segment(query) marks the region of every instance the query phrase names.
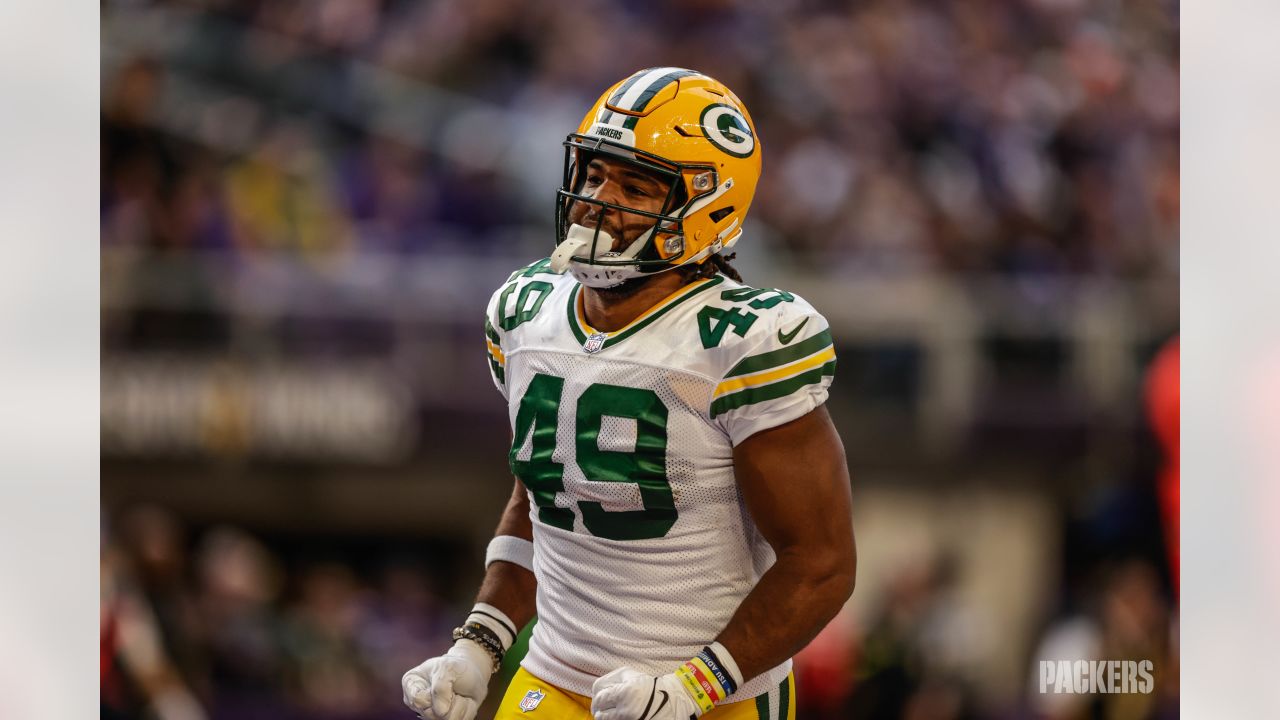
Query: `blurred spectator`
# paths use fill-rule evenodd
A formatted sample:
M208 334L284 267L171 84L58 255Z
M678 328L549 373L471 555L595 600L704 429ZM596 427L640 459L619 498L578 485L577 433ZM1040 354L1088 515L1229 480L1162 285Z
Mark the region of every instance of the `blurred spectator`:
M889 584L885 597L878 599L881 609L862 640L855 684L842 718L899 718L945 720L977 717L976 697L970 673L983 659L982 626L966 610L954 587L956 569L950 561L927 561L901 570Z
M429 576L419 567L407 561L397 561L383 569L371 610L366 617L359 638L363 653L370 661L380 687L396 688L406 669L417 665L424 659L447 651L452 630L456 623L449 608L438 595Z
M341 183L346 207L356 225L358 235L366 246L391 251L416 251L429 233L429 226L437 211L432 176L428 174L422 150L388 137L371 137L368 142L352 148L342 162Z
M854 685L854 674L862 641L847 605L793 660L793 670L796 680L796 716L812 720L839 720L847 717L846 705Z
M1175 622L1162 593L1158 573L1147 562L1128 559L1103 568L1097 592L1091 596L1084 612L1059 618L1047 630L1032 657L1030 694L1032 707L1041 716L1055 720L1098 717L1142 719L1177 717L1177 681L1178 667ZM1153 663L1154 693L1081 694L1039 692L1039 663L1043 661L1082 660L1149 660Z
M165 720L204 720L206 714L174 666L165 646L167 636L146 598L135 586L130 568L130 557L115 544L107 530L102 540L100 590L100 640L101 656L100 693L102 717L110 720L147 716Z
M368 657L363 656L357 638L369 610L367 598L349 569L339 565L321 565L305 570L298 579L299 596L285 619L283 643L289 669L288 679L299 705L312 715L342 715L378 704Z
M213 707L214 718L254 720L279 716L283 704L280 689L284 663L278 612L274 604L281 589L281 572L276 561L262 544L242 531L224 526L211 531L201 542L196 560L202 614L209 631L207 638L211 659L212 682L219 692Z
M1161 447L1162 457L1156 485L1174 594L1177 598L1179 587L1180 467L1180 345L1176 336L1164 345L1151 363L1147 371L1145 394L1147 418Z
M186 529L174 514L153 504L127 508L103 524L118 529L119 537L105 536L102 557L102 717L121 720L154 716L162 720L201 720L205 717L230 720L372 720L401 715L399 680L405 669L449 647L456 611L440 599L432 578L418 561L396 559L366 567L367 577L350 564L322 560L303 551L298 568L286 566L276 550L239 528L219 525L202 533L192 554Z
M143 505L120 515L119 522L120 545L131 559L137 586L153 610L158 634L174 664L187 683L198 689L202 695L208 694L208 659L204 650L204 639L207 631L200 613L199 602L194 592L186 548L188 540L185 529L178 518L163 508L152 505Z

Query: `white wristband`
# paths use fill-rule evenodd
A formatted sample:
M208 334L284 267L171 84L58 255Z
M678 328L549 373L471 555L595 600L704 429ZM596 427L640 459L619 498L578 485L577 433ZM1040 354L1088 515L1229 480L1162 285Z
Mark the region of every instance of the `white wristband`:
M715 641L708 646L715 655L724 670L730 674L737 687L740 688L744 685L744 679L740 670L737 665L735 660L726 648L720 642Z
M484 626L495 633L495 634L502 643L504 653L510 649L516 638L517 630L508 616L499 609L486 603L477 602L466 620L467 624L474 622Z
M533 561L534 551L532 542L528 540L514 536L506 535L500 535L493 538L488 545L485 560L486 569L495 561L511 562L533 572Z

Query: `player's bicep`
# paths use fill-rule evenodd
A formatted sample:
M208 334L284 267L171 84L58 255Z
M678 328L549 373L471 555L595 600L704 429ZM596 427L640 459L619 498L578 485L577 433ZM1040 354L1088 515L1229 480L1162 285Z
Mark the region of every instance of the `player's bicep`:
M785 551L799 551L828 557L851 558L853 553L850 484L843 446L824 405L797 419L756 433L734 448L735 475L746 505L762 535L779 554Z

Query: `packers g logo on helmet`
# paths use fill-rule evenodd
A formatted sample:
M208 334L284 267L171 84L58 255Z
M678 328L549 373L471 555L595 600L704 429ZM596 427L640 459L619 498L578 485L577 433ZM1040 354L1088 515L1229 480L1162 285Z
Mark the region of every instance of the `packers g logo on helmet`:
M709 106L703 111L700 124L704 134L711 143L725 152L739 158L749 157L755 149L755 139L747 120L734 106L721 103Z
M729 88L709 76L683 68L663 67L642 70L614 85L599 98L574 132L567 137L564 173L556 204L557 247L551 258L553 270L570 270L581 283L596 287L611 287L627 280L702 261L737 242L761 172L760 143L747 110ZM592 158L601 156L631 164L670 183L670 192L660 213L649 213L606 202L582 194L584 170ZM613 239L601 229L603 213L593 228L570 223L570 208L578 202L652 218L653 225L625 248L613 250Z

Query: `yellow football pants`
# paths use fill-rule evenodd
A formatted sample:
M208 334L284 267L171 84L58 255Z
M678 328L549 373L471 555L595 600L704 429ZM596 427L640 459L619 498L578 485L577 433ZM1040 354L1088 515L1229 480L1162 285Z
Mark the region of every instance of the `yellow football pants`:
M547 720L591 720L590 706L591 698L562 690L541 680L520 668L513 677L502 700L494 720L536 720L541 717ZM755 698L722 705L703 716L703 720L790 720L795 717L794 678L790 673L778 687Z

